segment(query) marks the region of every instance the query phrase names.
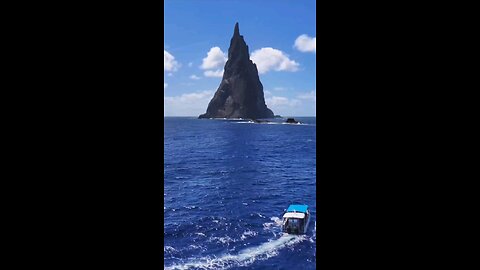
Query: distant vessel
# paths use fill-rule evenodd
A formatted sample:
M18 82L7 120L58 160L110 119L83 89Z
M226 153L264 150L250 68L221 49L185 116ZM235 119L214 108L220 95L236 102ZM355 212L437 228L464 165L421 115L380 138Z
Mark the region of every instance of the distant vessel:
M292 204L288 208L283 216L282 231L289 234L305 234L308 228L309 223L310 219L310 213L308 209L308 205L297 205Z

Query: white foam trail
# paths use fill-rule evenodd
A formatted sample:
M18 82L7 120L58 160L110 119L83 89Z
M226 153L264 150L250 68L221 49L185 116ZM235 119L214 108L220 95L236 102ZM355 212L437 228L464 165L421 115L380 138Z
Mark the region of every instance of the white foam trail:
M315 243L316 239L316 220L314 224L312 236L309 238L309 240L311 243Z
M248 236L256 236L258 233L254 231L246 230L248 231L244 231L240 238L241 240L245 240Z
M305 235L300 236L290 235L285 235L277 239L261 244L260 246L247 248L235 255L227 254L220 257L212 258L201 258L197 261L193 262L189 262L181 265L175 265L167 267L163 269L176 269L180 270L193 268L198 269L227 269L236 266L246 266L251 264L257 260L264 260L277 255L280 249L294 245L306 239Z
M276 223L277 225L281 225L282 221L281 222L280 218L276 217L271 217L270 219Z
M269 222L263 223L263 226L264 230L271 231L276 237L277 233L275 231L280 228L282 224L282 220L277 217L271 217L270 220L274 222Z

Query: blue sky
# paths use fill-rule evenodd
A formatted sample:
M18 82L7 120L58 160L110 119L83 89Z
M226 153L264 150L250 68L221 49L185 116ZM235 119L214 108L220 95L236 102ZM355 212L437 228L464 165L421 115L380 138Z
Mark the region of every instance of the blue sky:
M249 47L251 59L257 64L264 89L267 106L276 114L284 116L315 116L316 95L316 5L314 0L297 1L275 0L253 1L247 0L164 0L164 35L164 116L196 116L205 112L208 104L220 84L221 76L228 52L228 48L233 32L235 23L239 22L240 32Z

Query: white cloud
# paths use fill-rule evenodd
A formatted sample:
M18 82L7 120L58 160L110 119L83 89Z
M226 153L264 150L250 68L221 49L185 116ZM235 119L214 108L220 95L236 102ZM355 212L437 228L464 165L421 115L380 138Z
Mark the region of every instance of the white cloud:
M295 41L294 47L300 51L303 52L312 52L316 53L316 37L309 37L308 35L304 34L302 35L300 35Z
M201 78L195 75L191 75L190 78L190 79L194 80L198 80Z
M188 65L190 67L192 67L193 66L193 62L189 62Z
M227 57L225 53L218 47L212 47L208 53L207 52L207 57L203 59L202 65L199 67L205 70L210 69L224 68L223 67L227 61Z
M168 86L168 84L166 83L164 83L164 88L165 90Z
M265 101L268 107L276 114L278 114L284 117L289 116L315 116L316 112L316 91L306 92L300 93L293 97L274 96L272 92L268 91L264 91L265 97Z
M316 91L313 91L303 94L298 95L297 98L304 100L308 100L316 102Z
M204 72L204 75L207 77L221 77L219 78L223 77L224 70L218 70L214 71L210 70L208 70Z
M173 73L168 73L168 76L171 77L173 76Z
M298 70L299 64L294 61L289 59L287 55L281 51L270 47L262 48L253 52L250 57L253 62L257 65L257 68L260 74L266 73L271 70L280 71L289 71L293 72Z
M164 51L164 71L177 71L180 66L180 65L175 59L175 57L165 50Z
M286 97L276 96L271 96L265 99L266 104L268 108L269 108L273 111L275 115L288 116L293 116L298 115L294 112L296 111L300 108L301 103L299 100L295 99L290 99Z
M274 96L267 98L265 101L268 107L272 107L272 108L280 106L285 106L294 107L300 104L300 101L297 99L289 99L285 97L275 96Z
M209 103L214 94L214 91L203 91L201 92L196 92L183 94L179 96L164 96L164 116L197 116L201 114L205 113Z

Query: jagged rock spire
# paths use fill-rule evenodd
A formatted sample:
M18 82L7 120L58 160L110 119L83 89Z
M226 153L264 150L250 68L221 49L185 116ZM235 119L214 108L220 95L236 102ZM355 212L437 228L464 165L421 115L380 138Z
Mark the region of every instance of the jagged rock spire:
M238 22L237 22L234 29L234 33L231 39L230 46L228 50L228 58L229 60L226 65L224 75L229 76L233 75L231 72L233 71L232 67L238 66L241 62L245 64L248 62L250 62L249 49L245 41L244 40L243 36L240 35Z
M240 36L239 30L239 26L238 21L235 25L234 34L234 36Z
M228 60L225 65L223 77L219 87L209 104L206 113L199 116L199 118L250 118L254 119L267 118L274 118L273 112L266 107L263 90L263 86L260 81L257 68L255 64L250 59L248 46L240 34L238 21L235 25L233 37L231 39L230 46L228 50Z

